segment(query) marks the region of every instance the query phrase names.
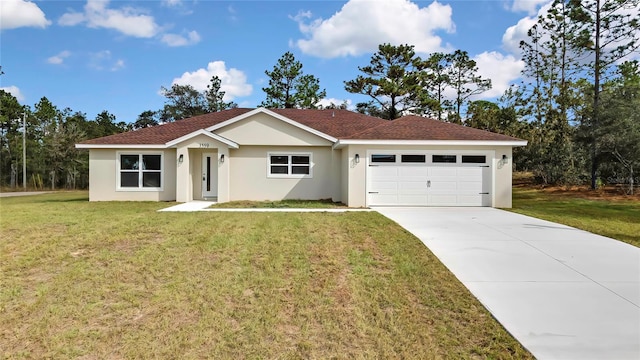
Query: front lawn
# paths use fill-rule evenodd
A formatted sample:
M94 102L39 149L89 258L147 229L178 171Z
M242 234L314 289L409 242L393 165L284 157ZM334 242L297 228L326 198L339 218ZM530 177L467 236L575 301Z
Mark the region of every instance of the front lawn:
M342 203L337 203L330 200L294 200L268 201L234 201L214 204L209 208L293 208L338 208L347 209L346 205Z
M378 213L158 213L165 203L87 202L87 194L76 192L0 199L0 358L207 358L230 359L259 358L383 358L531 358L530 354L515 341L445 267L414 237Z
M640 246L640 201L635 197L605 196L601 194L597 197L586 191L549 191L529 186L516 186L513 191L513 211L522 214L567 225L626 242L635 246Z

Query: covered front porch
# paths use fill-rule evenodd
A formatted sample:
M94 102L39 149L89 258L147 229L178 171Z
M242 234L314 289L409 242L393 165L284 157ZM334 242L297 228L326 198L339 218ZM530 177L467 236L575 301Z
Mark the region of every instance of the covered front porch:
M176 148L177 163L176 172L176 202L189 202L195 200L202 200L222 202L229 201L229 149L237 149L239 144L207 131L203 130L184 139L177 139L171 146Z

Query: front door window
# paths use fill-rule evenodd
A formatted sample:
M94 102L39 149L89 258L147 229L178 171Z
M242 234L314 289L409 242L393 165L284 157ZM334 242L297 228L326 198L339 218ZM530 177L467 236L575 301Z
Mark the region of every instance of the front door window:
M202 158L202 197L206 199L207 198L212 198L217 196L217 153L203 153Z

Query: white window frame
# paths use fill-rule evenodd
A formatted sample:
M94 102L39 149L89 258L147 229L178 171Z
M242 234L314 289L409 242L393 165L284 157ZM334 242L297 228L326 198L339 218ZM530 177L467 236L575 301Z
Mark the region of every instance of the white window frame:
M165 170L164 161L164 152L138 151L118 151L116 154L116 190L119 191L146 192L144 191L156 192L163 191L164 187L164 174ZM143 154L144 155L160 155L160 187L143 187L143 177L144 169L138 169L138 187L121 187L121 157L124 155L138 156L141 164ZM153 172L157 172L157 170L153 170Z
M305 152L267 152L267 178L293 178L298 179L309 178L313 178L313 169L314 165L313 160L313 154ZM288 174L271 174L271 156L288 156L288 162L286 165L288 168ZM292 174L292 166L301 166L298 164L292 164L292 156L309 156L309 174ZM272 164L275 166L285 166L285 164Z

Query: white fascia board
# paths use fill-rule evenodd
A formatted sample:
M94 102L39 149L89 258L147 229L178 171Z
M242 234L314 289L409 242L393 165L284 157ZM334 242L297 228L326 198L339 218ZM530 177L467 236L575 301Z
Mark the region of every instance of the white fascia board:
M526 146L528 142L524 140L520 141L494 141L472 140L363 140L355 139L351 140L347 139L345 140L338 140L333 147L335 149L348 145L399 145L403 146L412 145L426 145L455 146Z
M163 149L168 147L164 144L75 144L75 148L80 149Z
M182 142L190 139L200 135L204 135L224 144L228 146L229 148L238 149L239 145L236 143L219 135L213 133L204 129L201 129L183 136L166 143L165 146L168 147L174 147L178 144Z
M207 128L205 129L209 131L214 131L242 120L254 115L261 113L266 114L287 123L331 142L334 143L338 140L337 139L329 135L297 122L293 120L278 114L265 108L257 108L253 110L233 118Z

